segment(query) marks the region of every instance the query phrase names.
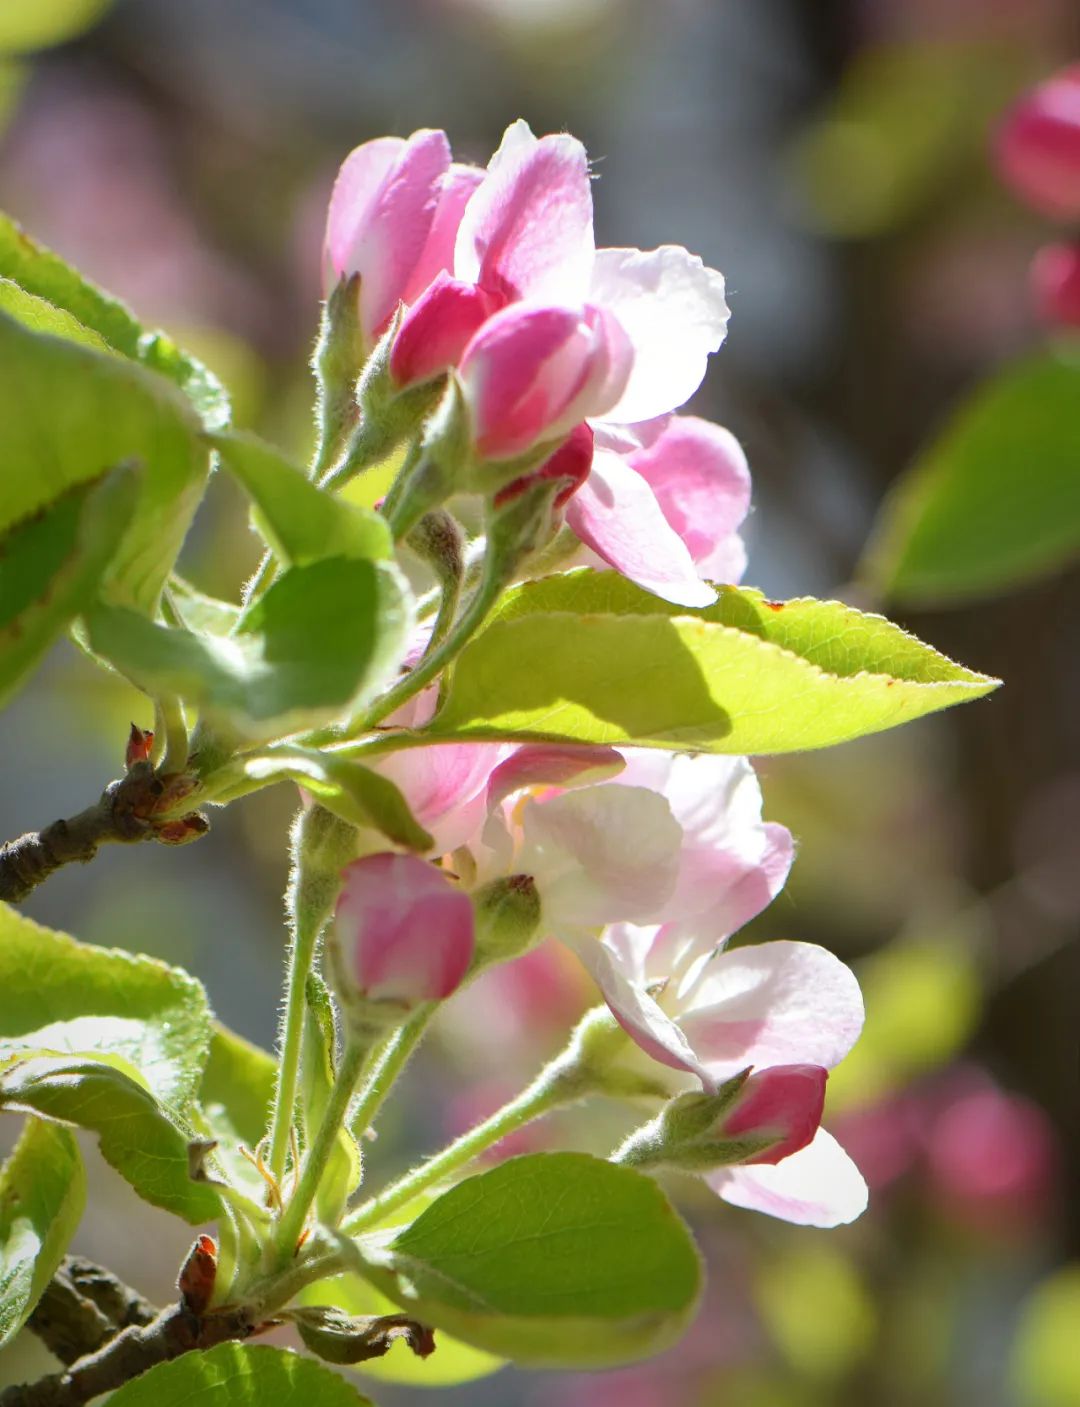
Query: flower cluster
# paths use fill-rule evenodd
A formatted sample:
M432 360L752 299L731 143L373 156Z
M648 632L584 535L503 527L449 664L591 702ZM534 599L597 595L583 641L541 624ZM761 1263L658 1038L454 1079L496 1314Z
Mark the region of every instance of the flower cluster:
M339 984L368 1004L390 1003L402 1012L443 996L467 973L549 937L568 945L589 971L626 1037L617 1060L626 1068L650 1064L657 1087L673 1096L695 1086L723 1103L700 1171L722 1199L819 1227L851 1220L865 1206L865 1185L850 1159L820 1125L827 1073L855 1043L864 1017L858 985L846 966L820 946L782 941L738 947L730 939L782 889L794 854L790 832L763 819L759 782L748 759L619 748L475 743L433 745L390 753L374 765L397 786L435 843L428 859L389 855L376 831L362 838L363 857L350 867L335 923ZM669 602L699 607L715 600L714 581L737 582L746 562L738 530L749 506L749 474L737 441L723 428L675 412L698 387L728 322L723 278L684 249L595 249L589 169L582 144L565 134L538 138L520 121L510 127L486 172L453 163L444 134L428 131L360 146L343 165L330 205L325 247L328 290L356 277L363 342L398 395L440 378L463 413L471 462L506 467L493 501L506 503L530 483L558 482L553 508L577 541L560 565L598 559ZM437 705L433 688L413 696L388 722L415 728ZM462 921L462 890L474 898L476 924Z

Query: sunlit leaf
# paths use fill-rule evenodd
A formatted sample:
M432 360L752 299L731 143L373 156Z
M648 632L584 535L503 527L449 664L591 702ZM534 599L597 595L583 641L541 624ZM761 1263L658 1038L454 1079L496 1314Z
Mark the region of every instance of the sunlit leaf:
M76 1140L68 1129L31 1117L12 1153L0 1171L0 1348L12 1339L30 1314L60 1262L79 1223L85 1203L86 1179Z
M687 1325L700 1292L701 1268L692 1240L657 1184L643 1175L582 1154L560 1153L519 1157L461 1183L439 1198L408 1228L361 1241L362 1272L378 1289L413 1317L485 1351L535 1365L598 1367L648 1356L675 1342Z
M961 667L880 617L861 613L840 603L807 599L770 603L756 590L722 587L717 604L699 612L670 606L614 573L580 571L521 585L510 592L492 623L466 647L454 668L446 701L424 734L439 739L509 739L639 745L741 754L777 753L828 746L902 724L923 715L989 693L998 681Z
M28 52L48 47L72 39L98 22L110 6L112 0L5 0L0 7L0 52Z
M1023 1407L1075 1407L1080 1400L1080 1355L1077 1351L1077 1327L1080 1322L1080 1262L1063 1267L1041 1282L1023 1306L1019 1325L1012 1348L1010 1376L1017 1402Z
M203 1407L317 1407L372 1407L343 1377L311 1360L274 1347L228 1343L204 1352L190 1353L156 1367L123 1386L109 1398L110 1407L192 1407L193 1402Z

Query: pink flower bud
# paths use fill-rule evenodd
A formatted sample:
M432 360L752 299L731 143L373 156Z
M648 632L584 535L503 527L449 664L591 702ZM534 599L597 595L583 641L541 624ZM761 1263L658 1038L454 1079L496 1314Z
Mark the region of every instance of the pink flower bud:
M1047 245L1037 253L1031 267L1030 279L1037 315L1046 326L1080 328L1080 242Z
M555 497L553 504L554 509L562 508L587 480L592 466L594 435L588 424L582 423L573 430L561 446L537 469L512 481L497 493L494 500L497 508L516 498L535 483L561 481L562 485Z
M459 986L470 964L474 948L474 921L472 903L437 867L414 856L394 853L380 853L361 858L347 866L335 916L336 973L346 1006L351 998L395 1004L409 1010L422 1002L445 999Z
M828 1071L819 1065L790 1065L767 1068L751 1075L744 1085L734 1109L728 1114L721 1131L723 1137L752 1136L756 1137L773 1136L776 1142L744 1161L749 1164L776 1164L807 1146L819 1128L823 1110Z
M1042 214L1054 219L1075 220L1080 218L1080 65L1071 65L1030 91L1008 112L997 136L995 148L999 174L1017 195Z
M420 265L430 266L427 251L450 162L450 149L444 132L421 130L407 139L382 137L357 147L342 164L329 204L324 249L324 278L328 289L341 278L360 274L360 325L369 344L379 336L410 289Z
M545 441L560 438L589 416L602 415L617 403L629 376L633 355L629 340L614 315L597 307L536 306L518 302L489 318L466 348L459 366L462 384L474 418L474 438L481 456L494 460L512 458Z
M390 371L396 386L403 388L429 380L456 365L470 340L483 324L499 308L498 299L478 286L453 279L444 271L437 276L406 314L394 342L390 357Z

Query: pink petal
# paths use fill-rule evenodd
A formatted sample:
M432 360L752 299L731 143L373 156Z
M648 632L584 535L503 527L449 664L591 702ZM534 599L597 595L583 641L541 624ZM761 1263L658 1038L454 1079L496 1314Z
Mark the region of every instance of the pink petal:
M625 765L623 757L614 749L601 746L562 746L554 745L522 745L491 773L487 790L487 803L492 808L515 792L536 786L557 786L561 788L584 785L607 780L621 771Z
M581 143L568 135L549 135L538 140L520 119L507 129L500 147L491 160L486 177L469 202L461 222L456 246L455 273L460 278L475 282L507 301L523 298L570 303L584 301L593 259L592 200L587 155Z
M438 199L427 240L402 296L406 304L412 304L441 272L453 273L454 253L458 231L466 206L485 176L482 169L454 162L445 172L439 186Z
M708 355L720 347L725 334L728 317L723 276L679 246L664 246L656 250L606 249L596 251L589 300L612 310L618 318L634 347L634 364L625 392L606 418L618 422L645 421L682 405L696 391L704 377Z
M677 1019L691 1047L716 1080L723 1079L746 1067L810 1063L833 1069L851 1049L863 1028L864 1008L858 982L851 970L830 952L814 944L778 941L721 952L709 963L694 990L684 999Z
M700 573L711 581L737 582L745 566L745 551L736 533L750 506L750 475L742 448L728 430L696 417L674 416L654 443L630 455L629 463L651 486L665 519L687 547Z
M735 1138L743 1135L776 1136L777 1142L743 1161L742 1165L774 1165L809 1145L819 1127L824 1106L828 1071L821 1066L810 1064L794 1064L771 1067L752 1074L742 1087L736 1104L724 1121L722 1135Z
M605 561L640 586L673 603L693 607L704 607L716 600L716 593L701 580L686 546L668 524L654 494L645 481L623 458L596 448L590 478L567 504L567 522L577 536Z
M715 1085L676 1025L642 987L634 983L610 947L590 934L567 932L562 935L562 941L574 951L597 984L612 1013L626 1032L647 1055L668 1068L686 1071L700 1078L708 1090L715 1090Z
M630 348L617 322L599 310L517 303L496 314L484 324L466 348L460 362L460 380L473 413L475 442L482 457L495 460L513 457L545 441L559 439L586 418L613 403L629 370Z
M441 374L457 364L472 337L496 309L495 299L475 285L455 280L444 272L439 273L404 316L391 351L390 370L396 384L402 388L419 384Z
M759 1211L795 1224L826 1228L852 1222L865 1210L868 1198L866 1183L856 1166L836 1141L824 1129L819 1129L811 1144L774 1166L759 1165L724 1168L708 1175L704 1180L725 1201L742 1208Z
M360 274L360 317L362 330L370 342L381 332L401 301L427 244L439 198L441 182L450 162L450 149L444 132L424 130L415 133L406 141L387 137L357 148L344 162L332 193L328 215L326 250L333 276Z
M408 802L416 818L435 837L437 854L446 854L473 839L480 832L486 813L485 793L489 777L506 751L498 744L438 744L414 749L404 749L379 760L378 771L396 783Z

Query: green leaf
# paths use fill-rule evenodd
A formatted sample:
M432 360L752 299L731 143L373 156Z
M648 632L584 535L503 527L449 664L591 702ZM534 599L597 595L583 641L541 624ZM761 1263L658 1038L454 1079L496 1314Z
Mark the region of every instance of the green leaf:
M428 1359L419 1359L405 1344L395 1345L386 1356L351 1365L351 1370L363 1376L389 1382L409 1383L424 1387L450 1386L488 1376L505 1365L505 1359L466 1344L441 1331L436 1334L436 1352ZM311 1306L331 1306L353 1316L380 1316L394 1313L398 1306L361 1277L350 1273L322 1280L306 1287L297 1298L298 1303Z
M81 342L95 335L115 351L168 378L190 398L208 431L218 430L229 424L230 410L227 395L217 378L196 358L181 350L164 332L146 331L126 306L85 279L56 254L32 240L11 217L0 215L0 275L74 319L50 326L44 323L40 328ZM100 4L100 0L28 0L38 14L45 12L50 4ZM2 40L4 21L0 18L0 49L5 47ZM17 307L11 308L15 316L22 317ZM5 17L12 0L6 0Z
M336 1373L311 1360L282 1349L227 1343L204 1352L190 1353L156 1367L124 1385L109 1398L110 1407L190 1407L197 1402L202 1407L316 1407L371 1407L371 1403Z
M109 351L108 345L100 335L80 323L74 315L25 290L18 284L7 278L0 278L0 309L33 331L46 333L77 342L99 351Z
M152 958L80 944L66 935L41 926L0 903L0 1059L31 1051L120 1056L136 1068L152 1093L166 1105L185 1110L199 1085L210 1037L210 1017L203 988L193 977Z
M342 819L365 829L374 829L405 848L423 853L434 846L433 837L416 822L402 793L389 779L347 758L300 747L284 746L260 755L243 758L238 764L247 782L228 788L227 797L232 800L266 783L289 779L306 788L328 809Z
M7 701L64 629L92 597L133 515L138 488L134 471L119 469L94 482L78 486L58 501L19 524L0 537L0 707Z
M9 316L0 313L0 363L6 368L0 382L0 459L5 467L0 483L0 533L28 517L75 486L98 479L103 470L134 462L142 466L135 514L104 580L110 600L152 609L181 544L208 473L208 453L200 439L198 422L188 402L161 379L133 364L70 341L32 331Z
M901 479L885 503L862 570L863 577L890 599L913 603L947 603L998 593L1061 568L1080 550L1080 355L1046 352L1005 370L963 404L940 436Z
M409 1228L359 1241L362 1274L412 1316L481 1349L532 1365L600 1367L647 1357L674 1343L688 1324L701 1288L701 1267L692 1239L657 1184L640 1173L578 1153L553 1153L516 1158L459 1184L433 1203Z
M214 1154L221 1162L233 1184L260 1202L265 1192L265 1185L249 1161L240 1154L239 1145L254 1149L266 1133L277 1068L272 1056L218 1023L213 1024L209 1054L198 1095L200 1128L218 1144Z
M111 0L5 0L0 7L0 51L23 53L43 48L69 40L95 24L109 7Z
M204 594L174 572L170 577L167 586L168 599L184 626L198 634L229 635L237 628L243 608L232 603Z
M421 734L434 740L504 739L637 745L740 754L769 754L823 747L880 731L990 692L999 682L959 666L879 616L866 615L839 603L808 599L771 603L755 590L721 586L718 603L699 612L670 606L615 573L584 570L526 583L509 592L493 621L465 649L455 664L445 705Z
M392 537L383 517L320 489L299 469L272 447L250 434L235 433L215 436L211 440L220 453L223 466L240 482L255 504L257 524L277 556L288 563L302 564L336 556L384 560L392 555Z
M285 571L241 618L235 633L226 639L157 624L131 610L101 606L86 615L90 646L145 692L178 694L213 716L222 717L250 738L270 738L332 719L376 694L392 677L405 651L412 615L404 579L393 565L338 557Z
M118 1055L100 1059L32 1053L13 1057L0 1075L0 1107L32 1112L46 1118L91 1130L98 1135L101 1154L144 1200L197 1225L217 1218L221 1212L219 1193L208 1183L191 1181L188 1149L193 1132L167 1110L141 1081L141 1072Z
M32 1312L62 1258L79 1223L85 1205L86 1176L75 1138L67 1129L32 1118L27 1121L19 1141L0 1172L0 1347L9 1342Z

